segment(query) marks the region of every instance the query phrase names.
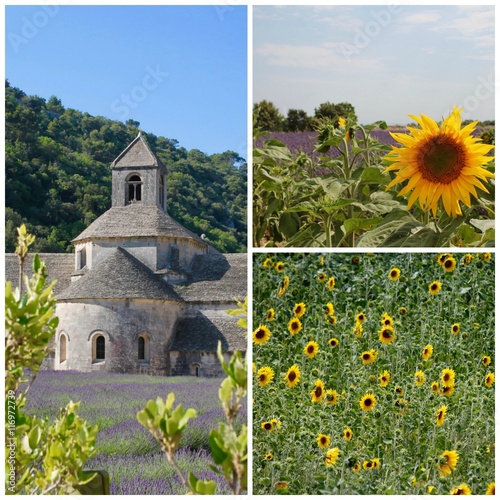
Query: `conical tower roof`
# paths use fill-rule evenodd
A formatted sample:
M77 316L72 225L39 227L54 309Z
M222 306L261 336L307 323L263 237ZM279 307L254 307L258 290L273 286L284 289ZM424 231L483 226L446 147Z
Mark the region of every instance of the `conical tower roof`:
M139 132L138 136L125 148L111 164L111 168L134 167L161 167L165 168L165 166L157 156L153 152L140 132Z

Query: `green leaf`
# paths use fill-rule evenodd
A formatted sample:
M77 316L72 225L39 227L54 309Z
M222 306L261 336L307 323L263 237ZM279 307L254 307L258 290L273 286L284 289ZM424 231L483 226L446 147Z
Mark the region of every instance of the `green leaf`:
M209 443L213 460L217 465L221 465L225 461L229 454L219 446L217 441L223 441L218 431L212 429L209 436Z
M366 229L371 229L377 226L383 219L379 217L376 217L369 219L353 218L345 220L342 229L346 235L354 231L361 229L365 230Z
M485 220L477 219L472 219L471 218L470 223L477 228L483 233L487 231L487 230L494 229L495 227L495 221L489 219Z
M289 238L295 235L299 231L300 227L300 218L296 213L292 212L283 212L280 217L279 222L279 230L285 238Z
M360 179L361 183L368 184L372 184L385 185L390 178L388 175L384 175L377 167L368 167L363 169Z

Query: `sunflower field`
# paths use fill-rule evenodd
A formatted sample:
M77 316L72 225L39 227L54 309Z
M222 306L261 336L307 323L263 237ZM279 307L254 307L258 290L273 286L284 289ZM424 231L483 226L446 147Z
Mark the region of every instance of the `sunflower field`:
M475 121L462 126L461 110L455 106L449 116L438 122L425 115L408 115L414 122L404 129L389 132L390 143L383 143L376 134L389 128L383 121L364 126L357 123L354 116L318 122L314 153L292 152L284 143L272 138L265 140L253 152L253 241L255 247L449 247L481 247L494 245L494 131L481 129ZM255 130L255 144L264 133Z
M494 372L495 358L494 329L494 255L487 253L397 253L328 253L262 254L254 254L253 301L253 493L258 494L494 494L495 469Z

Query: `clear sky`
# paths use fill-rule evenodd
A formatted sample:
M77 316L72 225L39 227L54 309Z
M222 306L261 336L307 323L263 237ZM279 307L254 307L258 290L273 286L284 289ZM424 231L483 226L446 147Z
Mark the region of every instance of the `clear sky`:
M12 86L18 87L26 93L48 99L52 94L61 99L63 106L121 121L132 119L139 121L144 131L178 140L180 146L190 149L194 148L210 154L231 150L247 158L247 7L233 5L221 8L214 5L198 6L44 6L6 6L6 77Z
M448 115L455 104L463 108L462 119L494 120L494 6L434 6L345 5L341 6L255 6L253 18L253 102L270 99L285 116L289 108L304 109L310 116L323 101L352 103L361 124L385 119L389 124L408 124L408 114L425 114L437 120Z

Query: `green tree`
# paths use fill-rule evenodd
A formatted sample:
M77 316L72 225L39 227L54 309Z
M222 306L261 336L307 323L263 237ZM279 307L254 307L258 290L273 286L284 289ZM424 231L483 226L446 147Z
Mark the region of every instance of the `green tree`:
M343 103L335 104L328 101L327 102L320 104L318 108L315 108L315 112L314 117L317 119L328 118L332 120L337 120L341 117L345 119L350 115L356 123L357 119L354 107L348 103Z
M277 107L270 101L263 100L258 103L255 103L253 107L253 114L254 128L267 132L279 131L283 130L284 116L279 111Z
M286 118L284 122L284 130L288 132L307 131L312 129L312 121L311 119L304 110L294 109L289 109Z

